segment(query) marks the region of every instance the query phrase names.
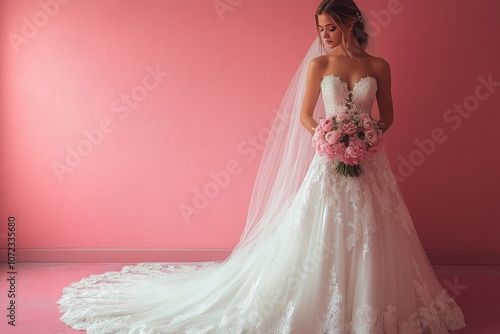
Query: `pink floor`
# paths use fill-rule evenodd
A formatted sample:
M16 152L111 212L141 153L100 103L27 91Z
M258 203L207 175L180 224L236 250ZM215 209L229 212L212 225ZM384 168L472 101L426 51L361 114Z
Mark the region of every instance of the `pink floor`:
M91 275L120 269L127 264L119 263L82 264L78 263L17 263L16 327L7 325L8 290L7 281L7 269L5 264L1 264L0 283L0 305L1 313L0 334L42 334L85 333L82 331L74 331L58 320L60 316L56 302L60 297L62 288L72 282ZM500 334L500 266L470 265L465 266L447 265L436 265L434 268L443 287L452 295L465 313L467 328L451 333L462 334Z

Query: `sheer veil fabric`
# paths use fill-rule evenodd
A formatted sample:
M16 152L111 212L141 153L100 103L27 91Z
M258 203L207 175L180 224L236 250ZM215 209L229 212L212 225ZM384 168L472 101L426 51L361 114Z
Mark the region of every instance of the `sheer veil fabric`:
M247 216L247 221L238 246L247 246L255 243L266 233L272 230L271 225L277 222L276 216L291 200L299 188L308 169L314 155L314 149L311 144L309 132L303 127L300 121L300 112L305 93L308 65L313 58L326 53L321 46L321 41L318 36L312 43L293 77L285 94L270 132L263 154L260 166L255 181ZM325 107L321 101L321 93L314 111L314 119L326 116Z
M312 43L292 79L281 104L270 132L256 178L250 202L246 225L239 241L228 258L221 262L216 261L197 264L140 263L136 266L126 266L119 272L109 272L84 278L63 289L63 295L58 302L60 311L64 313L61 320L76 329L83 329L91 333L151 333L143 329L149 326L155 328L163 328L155 322L156 318L147 320L144 311L154 309L160 314L162 309L158 293L164 293L172 303L163 307L165 315L172 314L172 308L176 301L185 300L186 304L177 304L181 309L175 311L182 315L182 305L207 305L202 302L211 296L201 292L202 288L233 279L235 265L245 259L250 259L256 248L266 240L271 240L279 227L279 217L291 203L301 184L314 155L309 132L300 124L300 111L304 95L308 65L311 60L324 52L320 38L316 37ZM314 113L315 117L325 116L325 108L323 103L317 103ZM187 318L195 316L196 312L184 312ZM249 291L234 291L231 292L238 295ZM183 316L177 318L180 328ZM148 325L140 325L148 320ZM246 321L245 328L251 323ZM137 307L131 305L137 302Z
M126 333L133 334L181 333L192 334L295 334L356 333L371 334L424 333L443 334L465 326L463 314L452 298L440 285L427 258L383 149L373 157L363 161L363 174L358 177L346 177L336 174L332 163L315 153L309 133L300 123L300 112L304 96L308 66L312 59L326 52L321 47L321 40L318 36L310 46L291 82L281 104L267 141L252 193L245 228L238 243L228 258L221 262L187 263L144 263L123 267L121 271L93 275L65 287L58 303L62 313L61 320L75 329L87 330L88 334ZM328 75L321 80L321 93L313 115L315 119L331 115L344 106L348 98L370 112L378 89L376 78L366 76L350 90L339 77Z

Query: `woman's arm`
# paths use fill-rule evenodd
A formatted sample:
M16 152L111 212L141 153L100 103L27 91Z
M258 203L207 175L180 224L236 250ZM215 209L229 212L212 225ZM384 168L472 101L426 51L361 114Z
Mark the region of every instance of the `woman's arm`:
M378 58L381 59L377 62L376 69L378 85L377 94L376 93L378 107L380 116L379 122L383 124L383 132L387 131L393 122L393 106L391 90L391 77L390 66L383 58Z
M311 60L308 66L307 76L306 81L306 87L303 101L300 114L300 120L302 125L313 135L314 133L313 127L314 129L318 124L313 117L314 110L319 97L320 89L320 85L322 77L323 71L323 59L320 57L316 57Z

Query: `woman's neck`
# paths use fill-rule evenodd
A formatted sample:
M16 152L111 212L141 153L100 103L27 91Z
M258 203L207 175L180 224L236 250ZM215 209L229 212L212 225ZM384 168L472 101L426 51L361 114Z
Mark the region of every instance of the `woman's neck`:
M349 57L349 55L343 44L339 44L338 46L332 49L329 53L330 55L341 56ZM360 54L364 51L359 46L356 41L350 39L348 47L351 54L356 55Z

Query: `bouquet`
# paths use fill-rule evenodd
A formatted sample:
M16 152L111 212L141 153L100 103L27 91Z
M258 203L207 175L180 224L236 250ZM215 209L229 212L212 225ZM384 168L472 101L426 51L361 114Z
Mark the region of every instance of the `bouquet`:
M318 153L330 160L337 158L339 162L335 168L337 173L346 176L359 176L363 171L359 163L379 151L383 144L382 127L382 123L377 122L372 116L364 112L345 107L333 116L325 118L321 117L317 127L314 128L315 132L311 138L313 146Z

